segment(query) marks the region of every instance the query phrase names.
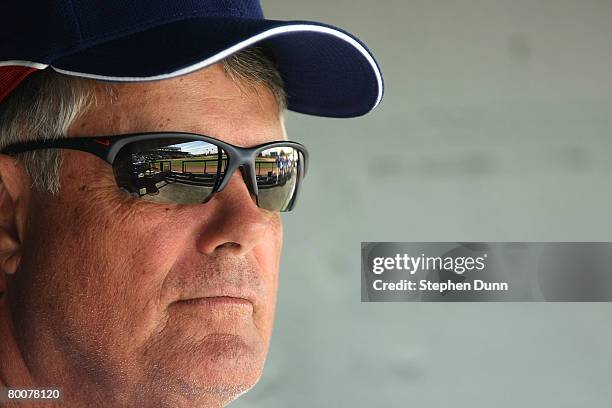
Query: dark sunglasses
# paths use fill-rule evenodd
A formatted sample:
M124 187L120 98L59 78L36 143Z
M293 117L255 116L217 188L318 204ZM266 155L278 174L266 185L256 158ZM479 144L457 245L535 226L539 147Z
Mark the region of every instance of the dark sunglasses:
M258 207L273 211L289 211L294 207L301 183L307 168L308 153L304 145L289 141L275 141L248 148L235 146L209 136L179 132L155 132L91 138L93 137L66 138L26 142L11 145L1 151L5 154L15 154L38 149L71 149L92 153L112 165L117 186L132 195L151 201L166 203L197 204L207 202L215 193L223 190L236 170L240 169L244 180Z

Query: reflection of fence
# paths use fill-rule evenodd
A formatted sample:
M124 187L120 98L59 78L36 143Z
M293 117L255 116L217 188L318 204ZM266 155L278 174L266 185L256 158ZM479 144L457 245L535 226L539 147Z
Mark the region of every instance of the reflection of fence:
M162 172L167 171L171 171L171 161L169 160L160 160L158 161L154 161L145 163L145 166L147 166L146 170L151 171L157 171ZM164 167L167 166L167 168Z
M181 172L172 171L172 162L177 166L177 160L161 160L139 163L134 174L138 181L139 188L157 189L169 184L176 183L212 188L220 182L219 173L223 174L227 166L227 158L223 159L205 159L181 160ZM295 161L281 166L274 161L256 160L255 164L256 176L256 181L260 189L265 189L283 186L294 176L297 169ZM189 166L195 166L198 171L194 171ZM165 185L158 185L164 181ZM221 162L222 167L218 169Z
M207 165L211 162L215 164L214 167L214 172L217 172L217 169L220 161L224 168L225 167L227 166L227 159L221 159L221 161L217 159L203 159L199 160L183 160L182 163L182 171L183 173L187 173L187 167L189 164L198 163L204 163L204 167L203 172L205 175L207 172ZM211 168L214 166L210 166Z
M274 162L262 162L269 164L264 169L269 171L262 173L261 165L259 166L256 175L258 189L264 189L275 188L283 186L291 179L296 176L297 168L295 162L288 164L282 166L284 167L280 167Z
M273 161L269 161L261 160L255 162L256 170L256 174L261 176L262 172L262 163L264 166L264 174L266 174L266 171L270 171L277 170L277 167L275 162Z

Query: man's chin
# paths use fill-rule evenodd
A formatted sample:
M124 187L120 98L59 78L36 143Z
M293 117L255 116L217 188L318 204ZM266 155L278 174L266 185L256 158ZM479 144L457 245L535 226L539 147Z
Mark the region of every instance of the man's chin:
M160 356L155 360L152 366L152 388L174 395L180 399L193 402L201 400L223 402L228 403L249 390L259 381L265 359L265 350L259 344L250 344L241 336L225 334L210 334L196 344L177 346L172 355Z

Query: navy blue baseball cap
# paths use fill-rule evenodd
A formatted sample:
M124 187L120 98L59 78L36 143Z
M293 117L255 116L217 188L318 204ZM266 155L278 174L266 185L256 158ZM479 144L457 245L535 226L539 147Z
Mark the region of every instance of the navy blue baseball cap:
M240 50L253 45L262 45L274 58L284 82L290 110L307 114L330 117L353 117L366 114L380 103L383 93L383 80L381 71L373 55L359 39L345 31L330 25L308 21L281 21L265 19L258 0L34 0L5 0L0 19L0 101L32 73L42 69L52 69L62 74L108 81L131 82L161 80L189 73L215 63Z

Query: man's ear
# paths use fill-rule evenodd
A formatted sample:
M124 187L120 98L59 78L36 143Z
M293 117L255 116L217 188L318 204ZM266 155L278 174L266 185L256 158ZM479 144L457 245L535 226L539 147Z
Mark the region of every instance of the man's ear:
M10 156L0 154L0 292L5 292L5 274L11 274L15 273L20 262L25 232L30 187L30 179L22 164Z

